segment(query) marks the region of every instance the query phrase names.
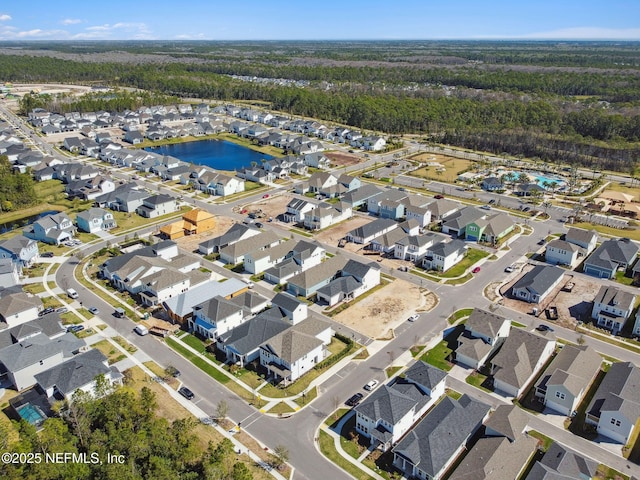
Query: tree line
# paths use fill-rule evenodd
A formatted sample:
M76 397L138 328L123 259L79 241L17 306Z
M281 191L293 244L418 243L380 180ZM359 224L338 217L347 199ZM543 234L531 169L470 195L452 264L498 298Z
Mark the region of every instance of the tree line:
M12 168L12 165L6 155L0 155L0 186L0 212L5 212L20 209L34 204L37 200L34 179L30 173L22 173Z

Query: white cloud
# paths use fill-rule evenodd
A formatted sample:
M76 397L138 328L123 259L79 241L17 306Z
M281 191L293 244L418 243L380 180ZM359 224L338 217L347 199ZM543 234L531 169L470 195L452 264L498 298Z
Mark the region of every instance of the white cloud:
M7 21L12 19L12 17L10 15L6 14L0 14L0 21Z
M206 39L205 35L203 33L200 33L196 34L179 34L174 37L177 40L199 40Z
M64 25L71 25L78 24L82 22L83 21L79 19L67 18L69 19L65 19L60 22Z
M131 38L140 39L152 39L152 33L148 26L144 23L138 23L118 22L120 23L97 25L86 27L85 31L76 34L73 38L78 39L127 39Z
M636 40L640 39L640 28L614 29L595 27L576 27L574 28L565 28L552 31L527 34L517 38L555 39L595 40L597 39L608 40Z

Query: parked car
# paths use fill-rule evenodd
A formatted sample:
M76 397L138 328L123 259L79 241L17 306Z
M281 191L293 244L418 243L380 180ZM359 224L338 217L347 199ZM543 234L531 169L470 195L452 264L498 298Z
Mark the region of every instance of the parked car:
M261 197L264 198L269 198L269 194L267 194L269 193L265 194Z
M264 227L263 223L259 222L256 222L255 225L256 227L261 229L262 228Z
M38 317L41 317L46 315L55 311L55 309L51 307L47 307L38 313Z
M481 205L483 206L479 207L480 209L487 210L491 210L491 206L489 205Z
M62 313L66 313L68 310L68 308L66 307L60 307L56 309L55 312L60 314Z
M140 324L135 327L134 326L134 330L138 335L143 336L148 334L149 333L149 329L145 326Z
M419 318L419 314L415 313L409 317L408 320L410 322L414 322Z
M362 399L363 398L363 394L359 392L350 397L345 403L347 406L354 407L358 405Z
M99 309L96 307L91 307L87 310L90 310L88 311L94 315L97 315L99 313Z
M481 270L481 268L479 267L475 267L472 271L472 273L479 273Z
M365 390L370 391L374 389L378 384L379 382L376 380L372 380L368 382L364 387Z
M543 245L547 242L546 241L543 237L543 239L541 239L536 243L539 245Z
M536 327L536 330L543 332L553 332L554 330L553 328L544 324L541 324Z
M437 195L435 195L434 198L437 199L443 199L444 197L443 195L439 194Z
M80 331L84 330L85 327L82 325L72 325L68 327L67 328L67 332L74 333L80 332Z
M514 271L516 269L511 265L509 266L507 266L504 270L505 272L510 273Z
M487 203L491 205L495 203L497 201L494 199L489 199L491 200Z
M191 400L195 397L194 393L189 389L188 388L183 386L178 390L178 394L179 393L186 398L186 399Z
M43 252L40 256L44 258L50 258L54 257L54 253L52 252Z

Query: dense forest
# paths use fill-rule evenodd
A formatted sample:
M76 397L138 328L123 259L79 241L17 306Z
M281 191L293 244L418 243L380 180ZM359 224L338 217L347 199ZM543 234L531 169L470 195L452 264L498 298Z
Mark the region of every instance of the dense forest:
M231 101L267 101L273 109L394 135L417 134L427 141L514 155L534 156L549 161L628 171L640 157L640 50L637 43L521 42L89 42L80 44L58 43L49 45L27 43L0 50L0 80L15 82L93 82L135 88L170 96ZM91 108L91 101L81 108Z
M0 186L0 212L10 211L32 205L36 201L35 184L32 174L26 173L22 174L14 170L6 155L0 155Z
M217 445L210 445L203 453L193 432L194 420L188 418L171 422L156 416L157 403L154 393L144 386L139 395L122 388L97 400L85 395L77 397L62 418L52 418L45 421L40 432L27 422L21 421L18 425L19 437L17 441L9 443L7 432L0 431L3 452L32 454L32 462L25 461L13 463L3 461L0 465L0 478L8 480L90 479L136 480L140 479L167 480L181 479L186 480L250 480L254 477L246 466L238 461L232 443L225 439ZM65 453L73 454L86 454L86 460L55 463L44 461L44 454ZM123 462L107 462L108 454L122 456Z

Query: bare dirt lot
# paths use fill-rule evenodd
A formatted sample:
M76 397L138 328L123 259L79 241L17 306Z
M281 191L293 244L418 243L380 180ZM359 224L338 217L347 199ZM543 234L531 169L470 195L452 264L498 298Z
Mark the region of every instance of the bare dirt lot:
M338 167L349 166L357 164L364 160L362 158L354 154L349 154L341 152L328 152L325 154L331 161L332 166Z
M348 232L372 221L372 219L370 218L359 216L355 216L350 219L324 230L316 235L316 238L321 242L327 243L331 245L336 245L339 240L345 237ZM345 248L351 251L355 248L356 244L348 244ZM357 245L356 250L363 246L361 245Z
M282 194L280 195L273 195L259 200L253 203L244 205L242 209L248 209L247 213L252 212L256 212L261 210L264 215L263 220L267 221L269 217L272 217L275 222L279 215L283 214L286 210L286 206L294 197L290 194Z
M397 279L335 316L334 320L343 324L372 338L381 339L392 339L391 331L407 319L412 313L431 310L437 303L437 297L428 291L403 280Z
M541 304L536 305L510 298L505 293L510 292L513 283L522 276L520 275L500 289L505 306L523 313L531 314L534 307L538 307L538 318L549 321L546 310L550 306L556 306L558 313L557 323L564 327L574 329L578 320L585 321L590 315L593 299L602 285L596 281L588 279L579 275L574 275L572 271L567 271L563 280ZM563 287L569 282L575 283L571 291L563 291ZM533 267L527 265L523 270L523 274Z

